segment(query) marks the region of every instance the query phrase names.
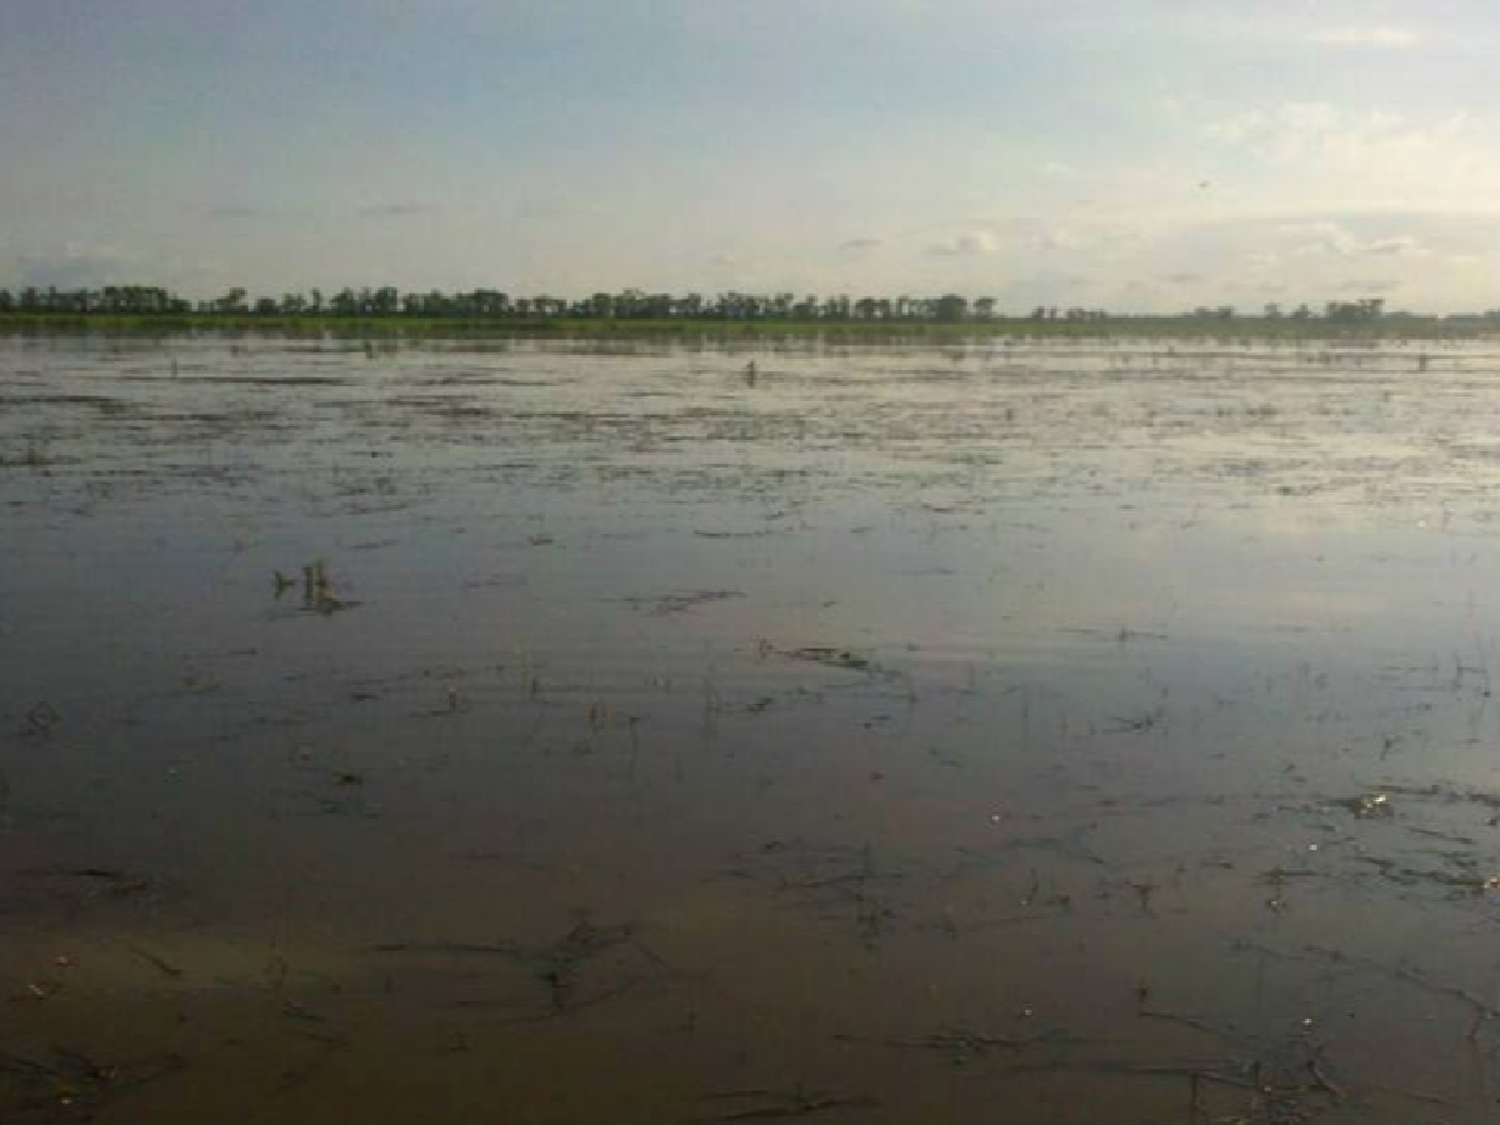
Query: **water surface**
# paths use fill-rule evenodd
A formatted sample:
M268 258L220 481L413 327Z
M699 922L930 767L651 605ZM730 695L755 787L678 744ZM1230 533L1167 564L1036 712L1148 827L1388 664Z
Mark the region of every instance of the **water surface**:
M132 1122L1194 1121L1463 1122L1492 1119L1500 1038L1500 755L1491 674L1497 644L1500 347L1041 342L963 345L454 341L401 344L215 336L157 341L57 336L0 339L0 1038L0 1120Z

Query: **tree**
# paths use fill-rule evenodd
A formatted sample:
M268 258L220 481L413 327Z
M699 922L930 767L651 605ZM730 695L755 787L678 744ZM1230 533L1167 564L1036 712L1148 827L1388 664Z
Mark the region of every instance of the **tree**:
M968 314L968 301L963 297L953 294L946 294L935 302L934 312L937 319L944 322L956 322L965 319Z
M1367 298L1352 302L1343 302L1331 301L1326 304L1325 315L1331 321L1342 323L1358 323L1378 320L1383 314L1384 300L1377 298Z
M228 293L212 302L215 311L223 313L244 313L247 309L246 301L247 291L243 288L236 287L231 289Z

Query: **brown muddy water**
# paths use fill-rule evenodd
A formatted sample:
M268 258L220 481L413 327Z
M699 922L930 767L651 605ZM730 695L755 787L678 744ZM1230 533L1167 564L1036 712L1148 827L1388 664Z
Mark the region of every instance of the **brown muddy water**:
M157 340L10 337L0 354L0 1122L213 1122L1481 1122L1500 1105L1500 702L1492 699L1500 594L1500 347L1053 343L732 347L609 341L400 344L214 337Z

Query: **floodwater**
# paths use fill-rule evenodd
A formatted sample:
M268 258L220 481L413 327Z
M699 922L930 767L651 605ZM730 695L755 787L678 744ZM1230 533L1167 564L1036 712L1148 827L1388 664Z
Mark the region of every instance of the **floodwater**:
M1500 1074L1500 665L1500 346L986 342L963 346L431 340L413 343L204 336L161 341L55 336L0 339L0 1120L116 1123L289 1122L1481 1122L1495 1119Z

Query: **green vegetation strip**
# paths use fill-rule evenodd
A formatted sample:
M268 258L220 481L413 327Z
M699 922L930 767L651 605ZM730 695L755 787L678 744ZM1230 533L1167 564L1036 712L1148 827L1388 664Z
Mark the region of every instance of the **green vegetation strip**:
M1194 316L1107 317L1083 320L1018 318L970 319L956 321L682 318L482 318L360 315L356 316L223 313L150 314L0 312L0 333L80 332L170 334L205 331L260 332L296 335L485 335L515 337L578 336L661 336L714 339L786 337L889 340L907 338L948 340L1002 338L1193 338L1227 340L1423 340L1470 339L1500 334L1500 321L1487 317L1390 316L1365 322L1343 323L1322 318L1205 318Z

